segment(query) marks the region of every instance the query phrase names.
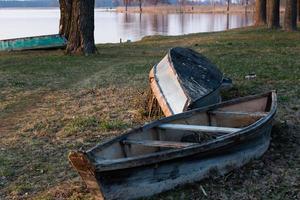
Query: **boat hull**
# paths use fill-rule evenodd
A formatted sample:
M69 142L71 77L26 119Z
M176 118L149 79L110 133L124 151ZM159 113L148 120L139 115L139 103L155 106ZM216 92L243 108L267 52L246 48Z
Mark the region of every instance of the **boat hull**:
M189 109L193 109L203 107L210 105L216 104L220 102L221 102L220 88L219 88L215 90L206 96L196 101L192 104L190 105Z
M4 40L0 41L0 51L9 51L28 50L40 49L57 48L61 48L65 47L67 42L65 38L57 34L53 35L47 35L43 36L29 37L12 39Z
M184 184L199 181L210 176L223 175L234 169L242 166L254 159L258 158L267 150L270 143L272 124L277 108L277 97L275 92L240 98L207 107L201 108L158 120L127 132L109 141L98 145L86 152L79 151L70 153L69 158L73 166L78 172L96 199L133 199L150 196ZM184 130L205 132L214 129L206 134L220 133L220 131L230 131L225 134L217 135L215 139L201 143L188 143L196 141L187 139L188 133ZM166 144L171 142L187 146L164 150ZM134 145L134 140L146 145L160 144L159 149L153 146L149 148ZM196 126L197 123L210 126ZM169 128L173 129L165 130L159 130ZM180 137L176 138L178 133ZM129 144L133 146L124 146Z
M244 165L254 159L256 159L263 155L268 148L270 143L270 137L272 125L270 121L262 127L253 131L252 136L242 141L244 142L236 141L238 144L220 148L206 154L201 153L178 159L171 160L164 162L143 166L131 168L101 172L96 171L94 175L80 174L87 184L90 190L96 195L96 199L105 199L109 200L118 199L133 199L150 196L169 190L177 186L195 182L211 176L223 175L231 171Z
M163 112L165 116L169 116L183 112L192 109L219 103L221 99L220 94L224 78L223 75L215 65L205 57L192 50L183 48L176 47L169 50L168 54L156 65L151 70L149 74L149 81L152 92Z

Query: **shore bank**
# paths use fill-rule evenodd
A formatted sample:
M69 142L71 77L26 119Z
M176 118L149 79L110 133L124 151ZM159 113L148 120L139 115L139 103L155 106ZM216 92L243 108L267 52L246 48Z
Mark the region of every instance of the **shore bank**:
M43 200L72 199L89 200L93 199L78 175L69 165L67 158L69 150L87 149L103 141L118 135L129 128L146 123L152 119L146 118L143 103L148 86L148 74L152 66L161 60L169 48L176 46L189 47L205 55L229 77L233 79L234 87L227 92L222 94L223 100L267 91L273 89L277 89L279 107L272 133L271 145L266 154L243 167L220 177L207 179L200 182L189 184L150 198L147 200L176 199L211 199L299 199L300 161L300 95L299 88L300 66L300 32L289 32L259 28L250 27L214 33L200 33L181 36L148 36L137 42L97 45L98 54L91 56L68 56L61 50L44 51L0 52L0 199L30 199ZM256 73L256 78L248 81L245 77L250 73Z

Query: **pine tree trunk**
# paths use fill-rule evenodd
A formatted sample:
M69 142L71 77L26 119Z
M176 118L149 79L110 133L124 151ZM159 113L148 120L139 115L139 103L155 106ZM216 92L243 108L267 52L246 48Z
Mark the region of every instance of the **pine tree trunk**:
M95 0L60 0L61 17L60 22L60 33L65 36L68 40L66 52L70 54L83 54L87 55L95 53L96 49L94 39L94 10Z
M255 26L265 25L266 23L266 0L256 0L255 5Z
M273 28L275 29L280 27L280 0L267 0L267 22L268 28Z
M297 0L286 0L285 16L284 21L284 30L289 31L295 31L297 28Z

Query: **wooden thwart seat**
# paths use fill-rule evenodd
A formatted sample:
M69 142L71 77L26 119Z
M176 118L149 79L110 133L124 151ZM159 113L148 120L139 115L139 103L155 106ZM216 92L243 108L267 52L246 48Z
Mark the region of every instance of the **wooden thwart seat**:
M125 144L133 144L146 146L157 147L175 148L182 148L197 144L199 143L178 142L168 141L149 140L137 140L129 139L127 140L123 140L122 143Z
M241 130L243 129L237 128L220 127L210 126L205 126L195 125L177 124L162 124L157 127L163 129L177 130L194 131L210 132L215 133L215 132L222 133L229 133L236 132Z

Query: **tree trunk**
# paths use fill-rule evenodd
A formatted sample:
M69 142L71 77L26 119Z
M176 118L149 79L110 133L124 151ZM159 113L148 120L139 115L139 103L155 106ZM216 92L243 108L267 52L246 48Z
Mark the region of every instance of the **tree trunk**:
M60 19L59 34L60 34L68 39L69 34L70 30L71 13L72 7L72 0L59 0L60 8Z
M268 28L272 28L276 29L280 27L280 0L267 0L267 22Z
M227 0L227 12L229 12L230 8L230 0Z
M230 29L229 28L230 22L229 23L230 18L229 17L229 13L227 13L227 17L226 26L226 30Z
M285 16L284 21L284 29L287 31L295 31L297 28L297 0L286 0Z
M139 11L142 12L142 0L139 0Z
M266 0L256 0L255 7L255 26L265 25L266 23Z
M124 0L125 8L126 13L128 10L128 4L129 0Z
M298 22L300 22L300 0L298 0Z
M60 34L64 35L68 40L66 49L67 53L72 54L83 54L87 55L95 53L96 49L94 39L94 8L95 0L60 0L61 17L60 22Z

